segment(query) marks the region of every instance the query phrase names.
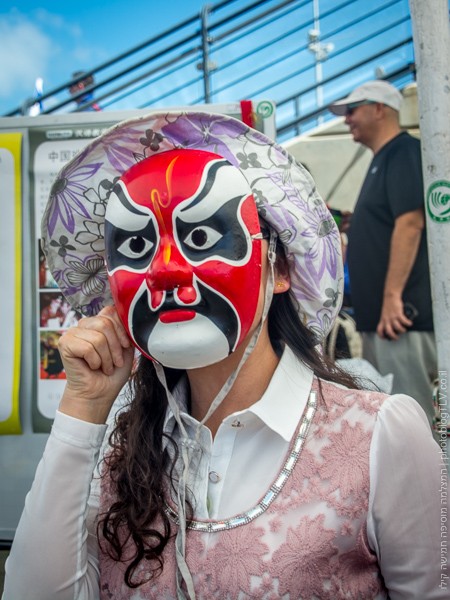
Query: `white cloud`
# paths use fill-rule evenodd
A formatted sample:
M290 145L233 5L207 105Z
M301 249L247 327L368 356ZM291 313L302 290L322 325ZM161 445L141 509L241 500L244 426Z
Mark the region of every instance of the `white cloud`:
M28 95L32 95L35 78L45 75L52 56L52 43L48 35L40 28L16 12L12 12L8 15L0 15L0 37L1 41L0 48L0 96L5 98L15 93L28 90Z
M43 8L37 8L35 12L37 21L38 21L46 26L50 26L63 32L74 38L80 38L82 35L82 31L80 26L76 23L71 23L65 20L64 17L58 14L51 13L47 10Z

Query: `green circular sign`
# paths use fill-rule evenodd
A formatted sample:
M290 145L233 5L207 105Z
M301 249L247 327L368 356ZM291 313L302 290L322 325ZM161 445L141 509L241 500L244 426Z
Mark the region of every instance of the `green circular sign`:
M438 180L429 186L426 198L426 205L428 214L434 221L441 222L445 222L450 221L450 182L446 180Z
M256 110L257 114L261 116L262 118L266 118L270 117L273 113L273 105L271 102L267 101L261 101L257 106Z

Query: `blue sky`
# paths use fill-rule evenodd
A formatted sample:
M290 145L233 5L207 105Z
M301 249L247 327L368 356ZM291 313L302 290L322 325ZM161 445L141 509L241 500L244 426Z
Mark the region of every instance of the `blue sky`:
M37 76L44 79L44 91L53 88L69 79L73 71L94 67L114 56L133 47L175 24L200 12L205 0L171 0L167 2L156 0L135 0L128 2L121 0L108 0L108 4L93 0L3 0L0 5L0 115L15 108L34 93L34 83Z
M0 4L0 115L15 109L34 94L34 82L37 77L43 77L45 93L68 81L74 71L94 68L179 23L199 13L205 4L217 5L219 0L136 0L128 3L124 0L109 0L108 4L91 0L4 0ZM306 48L313 10L313 1L298 0L282 19L269 19L267 25L242 38L237 33L235 45L215 44L211 57L221 68L220 74L213 74L213 102L225 102L248 98L269 98L277 102L277 112L282 119L285 112L291 114L294 105L282 105L283 99L301 93L302 111L314 110L317 101L315 91L303 92L317 80L312 53ZM320 0L320 27L322 39L332 43L333 49L322 66L324 78L333 76L376 51L410 35L408 0ZM135 95L126 97L112 108L132 108L163 103L179 105L195 102L202 90L201 82L189 85L189 81L199 77L195 59L185 70L178 68L165 80L138 90ZM362 67L348 77L344 75L323 88L323 99L325 104L348 92L351 87L375 76L378 68L387 75L413 59L411 46L398 49ZM229 5L231 12L250 4L252 0L236 0ZM64 89L59 96L45 100L46 108L68 97ZM176 96L159 100L160 93L177 88ZM102 72L96 81L101 81L109 72ZM353 26L345 29L340 26L352 22ZM247 59L238 62L233 60L246 55ZM218 11L215 16L224 17L224 11ZM121 69L133 63L131 58ZM101 102L103 108L108 109L108 103ZM272 0L267 5L279 4ZM228 63L232 68L222 68ZM393 25L400 18L399 25Z

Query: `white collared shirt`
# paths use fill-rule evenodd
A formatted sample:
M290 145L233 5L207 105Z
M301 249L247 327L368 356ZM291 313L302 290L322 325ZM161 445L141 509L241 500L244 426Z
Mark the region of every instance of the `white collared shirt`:
M58 413L19 524L10 557L7 562L4 600L16 600L33 596L33 600L99 600L99 570L95 520L98 510L98 491L89 488L107 426L88 423ZM370 451L370 492L367 522L368 542L377 555L391 600L445 600L450 586L439 587L440 568L439 551L441 541L439 488L447 467L440 462L439 448L432 438L425 414L415 400L403 395L395 395L386 400L379 411L373 433ZM270 485L279 470L307 401L312 382L312 372L298 361L287 347L263 397L248 409L234 413L223 421L213 441L209 430L202 425L200 440L204 450L193 486L197 502L195 509L197 518L221 519L246 510L257 502ZM167 412L165 430L177 437L174 416ZM187 428L195 429L199 423L184 412L183 420Z

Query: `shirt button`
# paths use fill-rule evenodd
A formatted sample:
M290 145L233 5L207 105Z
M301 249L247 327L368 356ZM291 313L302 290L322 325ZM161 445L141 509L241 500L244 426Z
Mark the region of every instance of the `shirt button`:
M239 419L235 419L232 423L231 426L236 428L240 428L244 426Z
M213 471L212 470L209 474L209 480L213 483L218 483L220 480L221 479L219 474L217 472Z

